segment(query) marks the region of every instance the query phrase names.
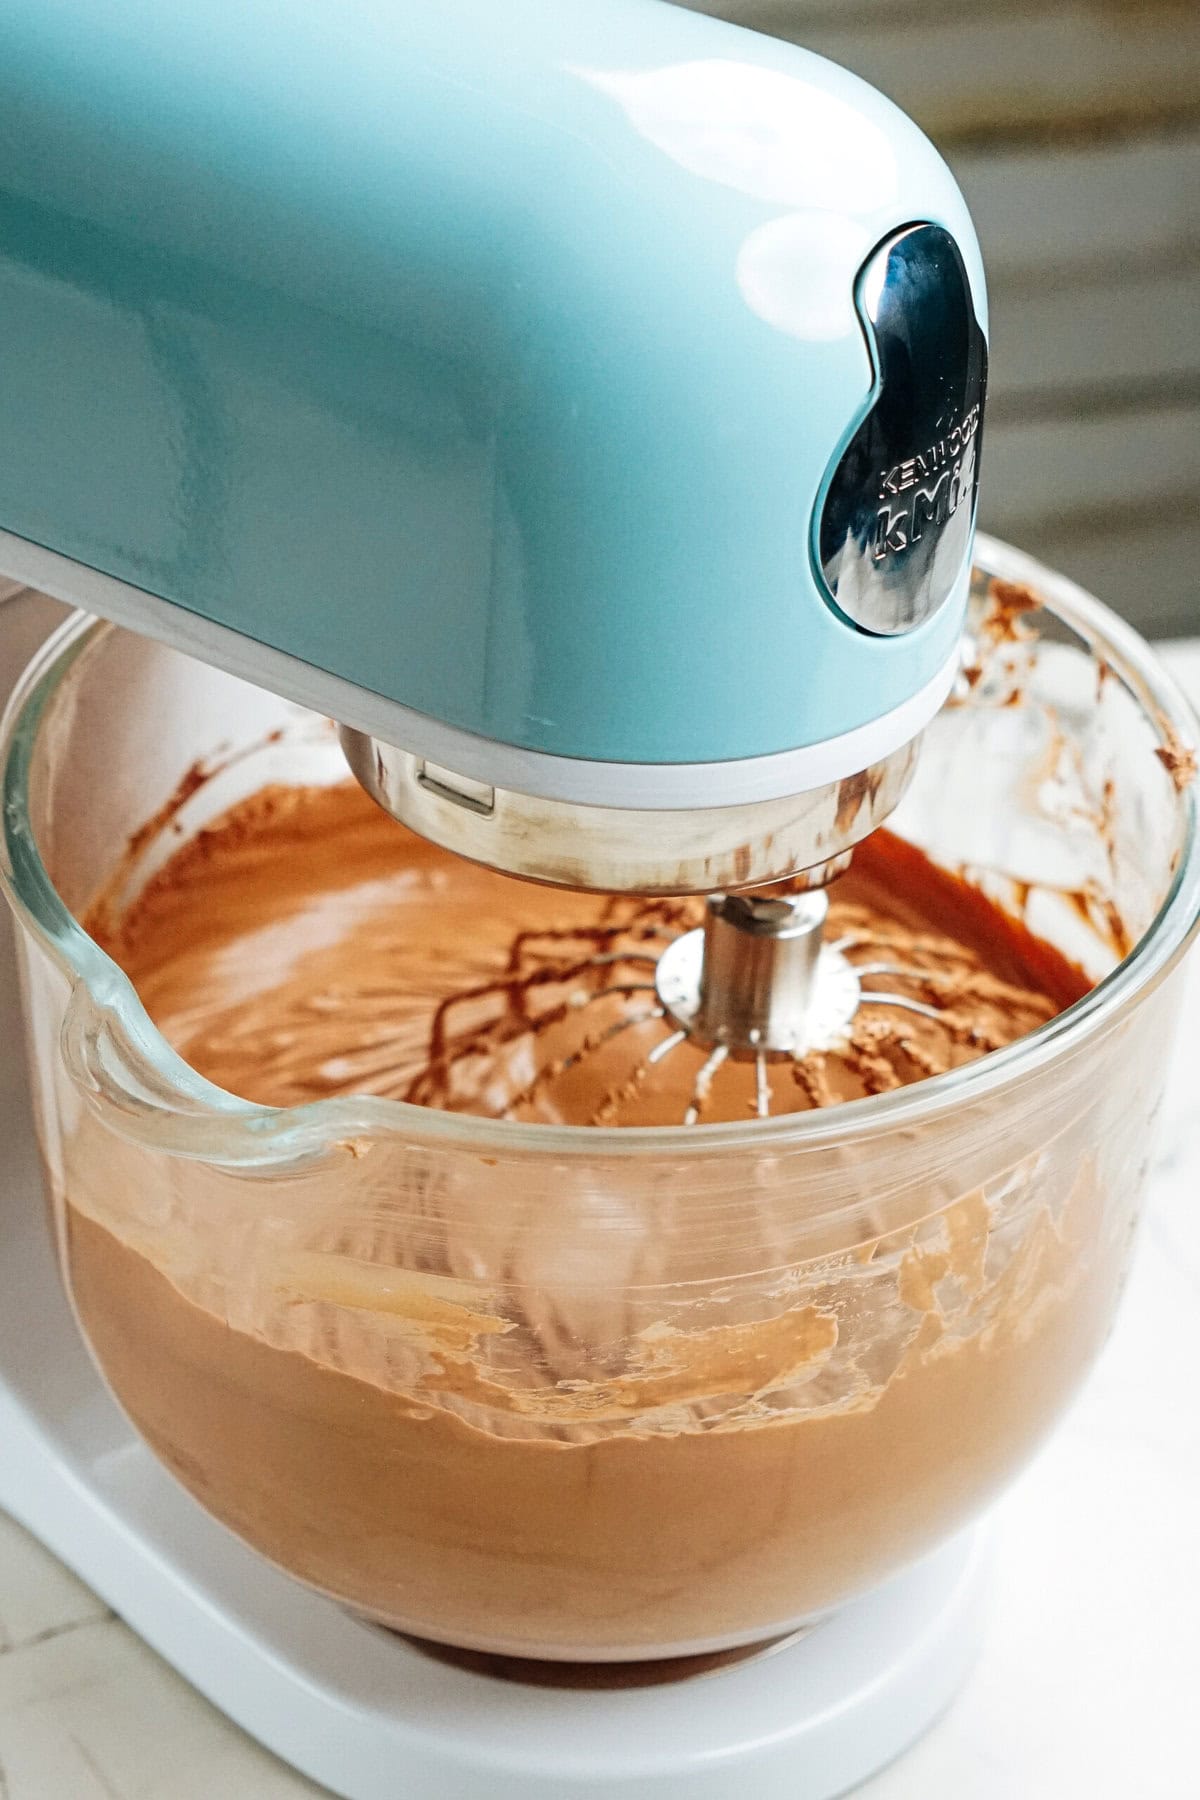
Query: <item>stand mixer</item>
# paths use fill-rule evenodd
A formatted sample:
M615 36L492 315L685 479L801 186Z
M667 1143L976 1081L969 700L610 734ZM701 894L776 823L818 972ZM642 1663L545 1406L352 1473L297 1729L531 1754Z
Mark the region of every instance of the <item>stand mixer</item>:
M904 793L921 733L954 679L966 603L986 369L983 285L975 236L952 177L916 128L858 80L801 52L660 5L507 7L362 9L312 90L330 19L320 6L295 20L281 70L264 8L217 34L195 13L167 24L133 4L92 19L52 6L11 27L5 98L5 437L23 448L7 461L0 515L5 570L333 714L352 770L387 810L439 844L501 870L579 888L671 895L751 888L799 874L819 888ZM822 904L714 905L706 938L680 947L663 973L663 1004L681 1027L741 1053L802 1044ZM843 1030L855 1006L853 981L826 955L817 1035ZM62 57L86 61L90 77L61 121ZM221 125L236 102L249 140Z
M702 1058L684 1123L696 1124L725 1063L750 1067L758 1117L772 1112L772 1071L846 1038L859 1014L918 1013L958 1030L931 964L899 966L875 945L823 940L828 886L906 794L921 737L957 680L969 590L987 354L983 278L973 229L952 177L916 127L863 83L815 56L651 0L468 0L287 8L255 0L226 16L128 1L37 0L6 19L0 102L0 572L335 719L348 766L385 810L435 844L492 869L567 888L638 897L653 952L601 940L583 956L582 1036L558 1065L650 1017L662 1028L649 1067L687 1043ZM958 1538L821 1627L723 1671L700 1726L688 1681L620 1693L523 1688L447 1666L291 1584L196 1510L130 1433L44 1301L56 1348L27 1316L3 1355L12 1372L0 1499L78 1567L185 1673L267 1743L353 1800L412 1795L832 1796L888 1759L945 1705L972 1653L978 1547ZM47 1250L9 1260L22 1293L45 1291ZM704 896L702 927L660 931L678 896ZM48 1394L40 1360L54 1354L76 1401Z

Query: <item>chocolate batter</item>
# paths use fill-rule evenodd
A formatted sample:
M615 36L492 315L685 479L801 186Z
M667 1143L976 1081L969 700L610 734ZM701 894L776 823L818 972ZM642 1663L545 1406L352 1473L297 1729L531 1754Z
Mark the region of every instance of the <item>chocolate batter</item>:
M966 1518L1036 1442L1089 1362L1107 1324L1128 1238L1128 1201L1098 1165L1088 1086L1080 1073L1027 1087L1017 1114L989 1101L878 1143L868 1135L816 1152L696 1150L696 1134L679 1131L680 1156L566 1158L429 1146L394 1126L332 1143L326 1155L258 1175L149 1151L83 1112L60 1154L66 1258L79 1317L117 1396L157 1453L206 1506L276 1562L390 1625L475 1648L553 1657L657 1656L771 1635L878 1581ZM641 936L693 916L538 889L473 869L410 837L349 786L262 794L179 851L122 919L100 902L88 925L126 969L159 1027L201 1072L244 1097L280 1106L343 1094L404 1095L428 1080L436 1002L471 986L509 1002L518 930L536 933L519 954L553 970L598 928ZM896 941L947 1015L889 1037L866 1017L849 1052L774 1084L796 1109L906 1083L1011 1040L1081 994L1082 976L898 841L877 838L837 896L833 933L867 927ZM678 1116L680 1074L610 1105L622 1071L586 1058L597 1093L545 1075L538 1031L521 1028L445 1102L519 1117ZM747 1098L731 1086L721 1109L742 1118ZM1126 1149L1106 1126L1105 1155Z
M657 1065L646 1059L672 1026L646 1016L655 1004L643 991L664 942L701 922L702 902L606 900L522 882L470 865L397 826L353 783L333 788L265 790L175 854L127 913L113 921L103 904L94 909L88 927L127 971L158 1028L201 1074L244 1098L280 1106L347 1093L370 1093L489 1115L579 1124L663 1124L681 1121L705 1050L686 1045ZM864 1002L845 1048L770 1067L772 1113L802 1110L906 1085L1010 1042L1079 997L1088 984L1081 974L963 884L885 831L861 846L850 872L835 885L826 939L851 941L853 960L902 966L913 974L883 983L939 1010L936 1020ZM754 1071L735 1062L723 1070L708 1097L706 1119L740 1119L753 1109Z

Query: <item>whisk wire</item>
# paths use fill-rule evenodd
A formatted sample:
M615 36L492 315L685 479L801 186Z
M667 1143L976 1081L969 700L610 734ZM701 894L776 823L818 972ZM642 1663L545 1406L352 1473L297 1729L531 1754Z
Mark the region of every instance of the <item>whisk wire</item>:
M765 1055L760 1051L755 1059L756 1093L755 1097L756 1115L760 1118L767 1118L770 1112L770 1089Z
M944 1010L920 1001L898 994L867 989L863 989L861 995L861 1005L884 1005L907 1011L938 1022L943 1022L946 1017Z
M693 1086L691 1102L684 1116L684 1123L689 1126L698 1123L706 1103L710 1097L714 1077L730 1054L728 1046L719 1043L709 1055L698 1072Z

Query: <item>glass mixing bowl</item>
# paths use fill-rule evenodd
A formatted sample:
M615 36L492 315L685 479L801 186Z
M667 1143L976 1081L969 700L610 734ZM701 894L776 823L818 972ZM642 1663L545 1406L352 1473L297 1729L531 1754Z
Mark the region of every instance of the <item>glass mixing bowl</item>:
M52 1226L78 1321L112 1390L152 1449L209 1511L294 1575L385 1624L451 1644L527 1656L597 1660L677 1655L756 1641L821 1615L921 1554L980 1510L1030 1454L1078 1384L1107 1333L1129 1255L1178 992L1173 973L1197 922L1200 882L1188 707L1135 633L1070 584L1002 546L982 544L966 676L931 731L897 829L1011 907L1097 978L1084 1000L1009 1048L926 1083L825 1111L760 1122L624 1131L499 1123L364 1097L277 1110L249 1104L203 1081L162 1040L126 979L76 923L139 832L129 892L189 833L262 784L343 779L332 730L300 709L146 640L77 616L45 647L11 702L4 737L6 885L18 919L27 1029ZM990 576L1032 585L1045 606L1026 611L1026 593L987 590Z

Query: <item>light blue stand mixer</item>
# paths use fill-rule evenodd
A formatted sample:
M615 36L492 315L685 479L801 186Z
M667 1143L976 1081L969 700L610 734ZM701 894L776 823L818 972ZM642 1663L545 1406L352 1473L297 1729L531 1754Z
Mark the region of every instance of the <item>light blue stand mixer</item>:
M247 0L215 7L147 0L8 0L0 40L0 571L336 717L351 768L387 810L442 846L502 870L581 888L716 897L658 985L679 1028L742 1053L791 1052L844 1025L856 996L816 1003L824 885L904 794L920 738L955 680L968 591L987 358L981 260L962 196L930 143L878 92L816 56L653 0ZM329 1675L330 1646L400 1709L434 1679L407 1650L255 1563L158 1476L164 1491L138 1529L211 1534L151 1618L135 1595L164 1577L130 1563L128 1612L235 1716L327 1780L314 1718L334 1729L350 1702ZM949 1695L965 1650L932 1682L904 1661L919 1603L896 1584L870 1603L887 1676L852 1644L805 1674L803 1641L713 1701L711 1767L587 1788L597 1796L830 1795L890 1756ZM472 1796L460 1760L377 1709L337 1750L343 1793L390 1794L377 1770L403 1740L415 1795ZM922 1655L936 1658L965 1627L961 1552L955 1548ZM734 1751L750 1730L758 1753L796 1712L801 1691L824 1721L803 1743L792 1727L739 1788ZM211 1620L246 1583L270 1602L236 1649ZM487 1793L574 1796L576 1789L494 1768ZM468 1737L481 1718L467 1677L438 1672L462 1718ZM838 1726L835 1666L853 1671L865 1707ZM803 874L787 903L720 898ZM660 1733L688 1739L683 1702L663 1697ZM172 1649L172 1604L194 1650ZM728 1752L732 1787L709 1780Z
M0 111L0 567L336 716L356 772L393 812L437 840L498 867L573 885L679 892L761 883L837 857L899 798L915 740L951 685L965 605L985 371L983 275L966 207L944 164L908 119L858 79L800 50L647 0L532 0L162 7L149 0L17 0L5 13ZM872 796L845 823L847 783Z

